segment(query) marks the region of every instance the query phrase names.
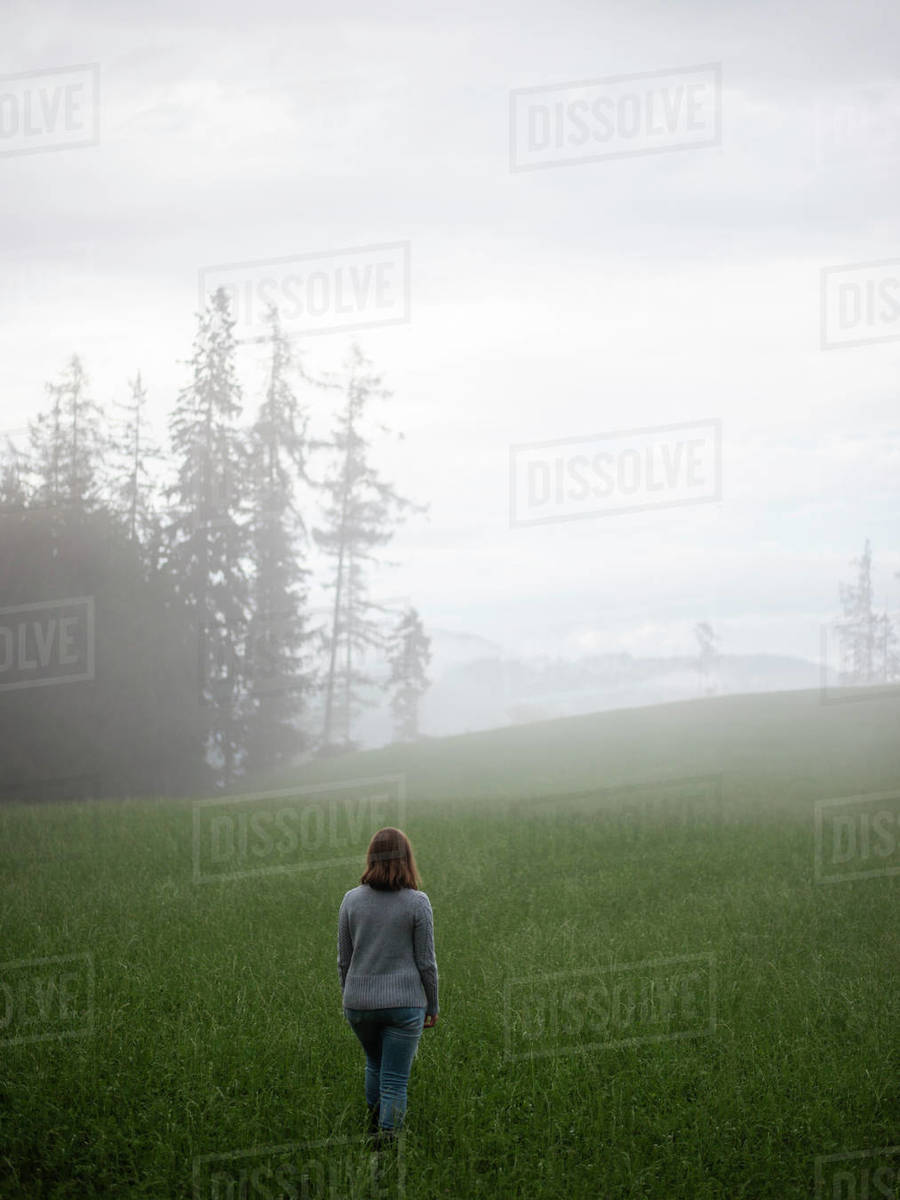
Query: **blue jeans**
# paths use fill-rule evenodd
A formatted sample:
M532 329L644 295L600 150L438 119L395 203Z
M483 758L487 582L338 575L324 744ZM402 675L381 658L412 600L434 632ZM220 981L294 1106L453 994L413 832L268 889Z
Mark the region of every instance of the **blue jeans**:
M366 1056L365 1091L367 1105L379 1111L379 1126L384 1129L399 1129L402 1125L407 1105L407 1088L410 1071L424 1025L425 1007L395 1007L382 1009L364 1010L344 1008L346 1018L363 1047Z

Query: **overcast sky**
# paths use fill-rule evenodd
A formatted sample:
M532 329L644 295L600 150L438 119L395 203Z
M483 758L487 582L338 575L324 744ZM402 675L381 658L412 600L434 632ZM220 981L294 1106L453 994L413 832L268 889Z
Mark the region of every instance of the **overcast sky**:
M74 351L82 355L97 399L110 406L137 367L143 371L160 437L174 397L186 381L202 269L408 242L408 305L397 322L347 333L338 320L296 337L310 370L334 369L356 335L394 393L383 414L405 439L385 442L378 455L388 477L431 510L401 530L375 592L412 598L430 627L483 635L513 653L686 653L695 621L710 620L726 652L818 655L820 628L836 611L837 589L867 536L874 544L878 604L900 608L900 323L895 317L859 321L857 345L822 348L823 269L882 262L851 279L852 299L891 277L900 256L900 9L879 2L783 4L685 3L322 4L278 2L6 3L0 70L37 81L0 83L0 135L10 136L11 106L47 93L58 67L99 64L98 143L0 155L2 428L19 428L41 407L44 384ZM510 527L510 446L713 420L721 421L721 500ZM595 162L544 161L537 170L511 170L510 93L629 75L648 78L594 89L640 106L665 85L672 104L703 63L721 70L717 106L711 140L679 146L679 127L640 153L612 156L597 137ZM258 346L240 350L248 413L261 388ZM328 424L321 396L311 394L315 422Z

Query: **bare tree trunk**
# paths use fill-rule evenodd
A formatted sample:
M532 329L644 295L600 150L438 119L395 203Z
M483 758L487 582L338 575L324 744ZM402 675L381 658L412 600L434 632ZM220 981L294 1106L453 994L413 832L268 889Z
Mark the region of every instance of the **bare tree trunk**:
M346 536L347 510L349 495L349 470L351 447L352 424L348 423L340 531L340 538L334 601L328 674L327 678L325 712L322 740L324 746L329 746L331 739L333 712L334 684L335 679L340 606L342 592Z

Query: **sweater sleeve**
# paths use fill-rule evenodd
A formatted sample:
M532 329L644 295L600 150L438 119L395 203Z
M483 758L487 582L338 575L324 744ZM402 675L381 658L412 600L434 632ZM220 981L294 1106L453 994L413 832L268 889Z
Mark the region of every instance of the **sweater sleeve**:
M427 895L420 893L422 898L416 914L414 926L414 956L426 995L426 1014L430 1016L438 1013L438 971L435 953L432 909Z
M353 944L349 924L349 918L347 910L347 899L346 894L339 909L337 949L337 961L341 992L343 993L347 972L350 965L353 949Z

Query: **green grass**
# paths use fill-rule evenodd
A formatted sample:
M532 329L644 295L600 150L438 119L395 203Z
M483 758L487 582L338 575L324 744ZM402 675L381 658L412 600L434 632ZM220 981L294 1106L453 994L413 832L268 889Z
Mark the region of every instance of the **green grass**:
M401 1180L392 1173L307 1195L406 1196L410 1200L487 1197L799 1198L813 1196L816 1157L898 1144L897 877L885 875L829 884L815 882L813 812L816 799L881 791L900 786L900 703L885 699L822 706L811 692L705 701L571 719L329 760L305 771L301 783L403 772L408 792L407 825L434 910L441 983L441 1022L423 1035L413 1072ZM308 870L197 884L193 878L191 802L109 801L0 810L3 962L88 952L96 978L90 1030L84 1036L8 1043L21 1026L8 1019L0 1057L0 1196L190 1197L195 1158L286 1144L324 1144L297 1153L338 1171L368 1170L370 1159L355 1143L363 1124L362 1053L342 1019L335 961L336 907L360 869L307 859ZM715 1022L693 1036L610 1047L578 1029L522 1040L530 1017L512 980L537 975L539 989L563 987L550 977L584 967L582 982L608 978L616 966L702 953L715 963ZM505 1034L547 1053L518 1059L505 1055ZM691 787L671 781L700 776L700 810L684 808ZM281 1194L251 1187L218 1192L223 1199Z

